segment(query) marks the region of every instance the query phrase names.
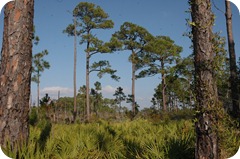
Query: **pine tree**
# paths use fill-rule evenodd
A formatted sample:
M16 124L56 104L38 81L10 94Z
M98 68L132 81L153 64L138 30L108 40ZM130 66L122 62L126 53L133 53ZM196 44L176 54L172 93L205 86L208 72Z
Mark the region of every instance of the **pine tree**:
M75 8L73 11L73 16L77 18L77 27L79 27L79 31L78 29L77 34L81 37L80 44L86 44L86 50L85 48L86 58L86 101L87 119L89 122L90 118L90 81L89 76L91 72L95 72L96 71L98 72L98 76L101 78L103 74L110 74L113 79L117 80L120 78L119 77L115 75L116 70L111 69L111 66L108 61L103 60L98 62L93 63L91 67L90 62L90 60L93 55L100 53L109 53L113 51L111 48L115 45L111 42L107 42L105 43L101 40L97 38L95 34L93 34L93 31L97 29L112 29L114 24L113 21L108 19L109 17L100 6L96 6L95 4L86 2L80 2ZM63 31L71 35L73 35L74 25L71 24Z
M39 108L39 104L40 88L40 81L41 73L44 72L45 69L49 69L50 67L50 65L48 61L44 60L44 58L47 54L48 56L48 52L49 51L45 50L41 52L36 54L33 56L32 73L32 81L36 83L37 83L37 105Z
M161 74L161 79L162 79L161 83L162 89L162 102L163 110L167 112L167 105L166 100L167 102L166 95L166 75L168 74L170 66L177 62L180 57L180 52L182 51L182 47L179 46L175 44L173 40L166 36L157 36L150 41L148 43L144 48L144 49L146 53L142 55L141 56L142 64L143 65L138 68L147 67L147 69L142 70L137 77L140 78L148 76L152 76L157 74Z
M196 118L195 129L197 138L196 142L195 151L195 159L218 159L219 157L218 151L217 122L217 113L218 99L217 90L214 71L214 46L213 42L214 36L212 31L212 27L214 23L214 16L211 10L211 0L190 0L192 21L192 31L193 39L192 39L194 51L195 80L196 106L196 111L197 113Z
M74 18L74 22L73 26L71 23L66 29L66 30L63 31L63 33L67 33L69 37L70 36L74 36L74 64L73 75L73 79L74 95L74 106L73 117L73 121L74 123L76 118L77 112L77 100L76 83L76 73L77 57L77 38L78 34L77 32L77 28L79 24L77 22L76 15Z
M122 87L118 87L113 95L114 97L115 95L115 100L118 105L119 103L119 105L120 110L122 106L121 103L126 100L126 96L123 91L123 88Z
M101 85L101 83L97 81L97 82L94 83L95 88L93 89L92 87L91 91L90 95L91 94L93 98L92 99L93 110L96 114L97 115L98 115L98 111L102 104L102 102L101 102L103 97L101 92L100 92L102 88Z
M123 46L122 50L127 50L131 51L131 56L130 54L129 60L132 64L132 95L131 93L132 99L132 109L133 115L136 115L135 102L136 104L135 97L135 87L136 73L135 75L136 69L137 66L136 66L139 61L138 58L138 54L142 53L144 51L144 47L146 44L148 40L152 38L152 35L144 28L140 26L129 22L125 22L125 23L121 25L120 30L116 32L113 36L113 37L118 39L122 44Z
M29 109L30 87L31 80L32 56L33 23L34 9L34 0L15 0L14 2L10 2L5 6L4 15L4 31L3 36L1 64L0 75L0 84L1 82L0 91L0 141L1 147L5 147L7 140L13 150L14 148L22 144L26 144L29 134L28 117Z
M226 23L227 29L229 54L230 68L230 80L231 92L232 104L232 108L231 115L235 118L239 117L240 110L239 109L239 89L235 86L237 86L237 69L236 60L235 49L235 45L233 36L232 25L232 15L230 1L226 0L225 1L226 11L225 16L226 14Z

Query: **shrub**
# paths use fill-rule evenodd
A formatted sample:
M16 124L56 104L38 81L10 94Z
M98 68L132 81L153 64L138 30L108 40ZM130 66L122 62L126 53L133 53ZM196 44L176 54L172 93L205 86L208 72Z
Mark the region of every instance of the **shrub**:
M31 110L29 117L29 124L33 126L35 126L38 121L37 108L33 107Z
M115 158L124 159L152 159L156 158L163 159L189 159L194 158L194 152L195 134L192 120L172 120L164 121L152 122L138 118L138 119L132 121L116 122L108 122L103 120L99 120L98 123L78 124L72 124L68 125L60 124L54 124L52 125L45 120L41 120L35 127L31 126L28 147L23 147L19 152L19 157L29 159L43 159L47 158L56 159L75 159L79 158L83 159L92 158L115 159ZM220 143L221 152L228 157L232 154L234 154L236 150L233 146L233 144L239 145L239 130L231 128L227 129L224 126L225 133L220 133L220 137L224 137ZM14 157L15 154L5 150ZM222 141L225 141L224 146Z

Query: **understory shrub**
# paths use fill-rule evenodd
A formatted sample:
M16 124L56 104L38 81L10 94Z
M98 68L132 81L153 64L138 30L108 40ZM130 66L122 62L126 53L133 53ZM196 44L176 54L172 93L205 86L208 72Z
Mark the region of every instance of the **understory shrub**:
M190 120L171 120L153 123L145 119L137 119L132 121L116 122L109 122L100 120L96 123L80 124L71 124L67 125L63 124L58 124L48 125L48 123L39 123L39 125L30 127L30 134L28 146L21 149L19 153L19 158L28 159L92 159L169 159L190 159L194 158L194 150L195 136L193 122ZM225 133L230 137L226 140L228 147L224 147L228 153L236 150L232 148L229 148L232 142L239 144L239 140L237 140L236 133L231 134L230 130ZM16 157L16 154L12 153L11 156ZM9 153L10 155L10 151L5 151Z

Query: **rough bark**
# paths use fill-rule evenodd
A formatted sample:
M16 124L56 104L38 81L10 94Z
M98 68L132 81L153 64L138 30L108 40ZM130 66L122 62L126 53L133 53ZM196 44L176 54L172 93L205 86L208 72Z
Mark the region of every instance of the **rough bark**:
M194 55L195 77L195 84L196 86L195 90L196 96L196 104L197 116L196 114L197 121L195 124L196 138L195 155L195 159L218 159L219 156L218 151L217 124L217 115L215 109L217 106L218 101L216 83L215 85L213 70L213 62L214 56L212 40L213 40L212 25L213 27L214 19L213 14L211 10L211 0L191 0L192 20L193 20L192 31L193 37Z
M237 81L237 69L236 60L235 49L235 45L233 36L232 25L232 15L230 1L226 0L225 0L226 10L226 15L225 13L226 18L226 22L228 39L229 58L230 64L230 78L231 92L232 104L232 108L231 115L236 118L239 116L239 92L238 87L236 87L238 82Z
M6 142L8 141L13 149L17 144L26 144L28 138L29 132L28 119L29 107L30 89L32 60L32 48L33 26L34 0L15 0L14 2L10 2L5 6L4 17L4 28L3 39L2 56L2 60L0 74L0 138L0 142L1 146L6 146Z

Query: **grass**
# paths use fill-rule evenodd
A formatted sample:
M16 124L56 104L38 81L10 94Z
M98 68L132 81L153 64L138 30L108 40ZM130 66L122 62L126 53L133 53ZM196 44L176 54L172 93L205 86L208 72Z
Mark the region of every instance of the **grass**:
M33 159L79 159L77 158L86 159L142 159L167 158L172 159L171 153L175 153L185 155L193 154L194 143L192 142L194 138L194 132L192 126L191 121L173 121L169 124L160 123L156 124L142 119L138 119L133 121L127 121L119 123L115 122L110 123L105 121L99 121L98 123L80 124L74 124L70 125L58 124L49 125L48 123L42 124L39 126L30 126L30 133L29 144L27 148L22 148L18 158ZM185 145L184 149L190 153L180 152L180 148L177 152L174 151L182 146ZM12 153L7 153L12 157L16 158L16 154Z
M193 124L191 120L174 120L151 122L145 119L137 119L132 121L114 122L109 122L101 120L95 123L81 124L72 124L68 125L64 124L51 124L44 122L38 125L30 127L30 134L28 147L22 148L18 155L18 158L31 159L80 159L194 159L194 150L195 136ZM233 144L240 144L236 137L240 134L233 133L229 130L224 133L226 138L222 147L225 150L220 150L225 157L234 154L235 148L232 148ZM16 154L9 151L6 151L11 157L16 158Z

